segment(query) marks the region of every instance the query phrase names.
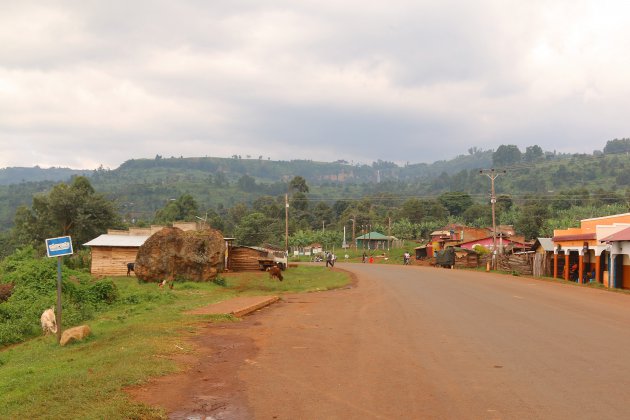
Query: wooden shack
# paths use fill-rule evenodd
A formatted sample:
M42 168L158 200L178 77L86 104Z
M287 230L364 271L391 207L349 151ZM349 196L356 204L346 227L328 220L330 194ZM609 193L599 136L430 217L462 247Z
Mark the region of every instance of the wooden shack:
M537 238L537 239L531 249L534 253L532 264L532 271L534 276L540 277L553 275L553 263L554 245L551 238Z
M135 262L137 253L140 246L148 239L150 235L133 235L111 234L103 234L83 245L91 247L91 274L98 276L122 276L127 274L127 264Z

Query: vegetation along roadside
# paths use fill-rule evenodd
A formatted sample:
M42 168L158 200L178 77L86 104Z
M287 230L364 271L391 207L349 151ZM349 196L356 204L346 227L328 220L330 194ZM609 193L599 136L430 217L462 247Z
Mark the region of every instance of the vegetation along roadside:
M125 387L141 384L150 378L177 371L179 367L169 358L173 355L195 351L187 341L187 336L196 333L198 324L205 322L238 322L237 318L226 315L213 316L184 314L189 310L237 296L275 294L316 291L341 287L349 283L349 276L344 272L327 270L323 267L301 266L287 270L283 283L271 279L264 272L252 272L226 275L211 283L176 282L173 289L160 288L155 284L144 284L125 277L103 279L117 291L114 302L95 306L86 321L94 333L85 341L60 347L52 335L33 338L23 343L6 346L0 353L0 418L138 418L163 418L166 414L158 409L131 401L123 391ZM38 318L30 320L32 328L38 328Z

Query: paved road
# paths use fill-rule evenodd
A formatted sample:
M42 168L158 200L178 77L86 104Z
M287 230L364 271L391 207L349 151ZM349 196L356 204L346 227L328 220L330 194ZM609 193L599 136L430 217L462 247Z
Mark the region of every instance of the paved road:
M584 418L611 419L630 418L630 405L625 398L630 385L630 296L602 291L516 277L446 269L358 264L338 264L359 276L359 286L352 289L296 296L258 315L252 329L259 352L239 370L239 377L246 385L246 396L251 413L259 419L385 419L398 418L465 419L571 419Z

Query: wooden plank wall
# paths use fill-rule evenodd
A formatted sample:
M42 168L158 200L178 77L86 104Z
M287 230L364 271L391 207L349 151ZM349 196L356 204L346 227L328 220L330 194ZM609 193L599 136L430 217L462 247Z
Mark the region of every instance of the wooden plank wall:
M135 262L136 256L138 251L138 247L92 247L91 250L92 255L91 270L91 274L98 276L126 276L127 272L127 263L131 262Z
M258 258L266 256L256 250L249 248L234 247L230 249L228 265L230 271L259 271L259 265Z

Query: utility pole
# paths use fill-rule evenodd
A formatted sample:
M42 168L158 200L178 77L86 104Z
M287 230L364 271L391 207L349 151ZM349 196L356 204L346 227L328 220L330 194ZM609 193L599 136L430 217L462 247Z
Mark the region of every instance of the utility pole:
M288 257L288 215L289 205L288 198L288 194L289 193L285 194L285 253Z
M356 251L357 248L356 239L355 233L356 217L357 216L353 216L353 218L349 220L353 221L352 222L352 242Z
M496 271L496 219L495 206L496 202L495 187L495 179L500 175L506 174L508 172L505 170L497 171L493 168L488 170L481 170L478 172L482 175L485 175L489 177L491 181L491 198L493 233L493 241L492 264L492 269Z

